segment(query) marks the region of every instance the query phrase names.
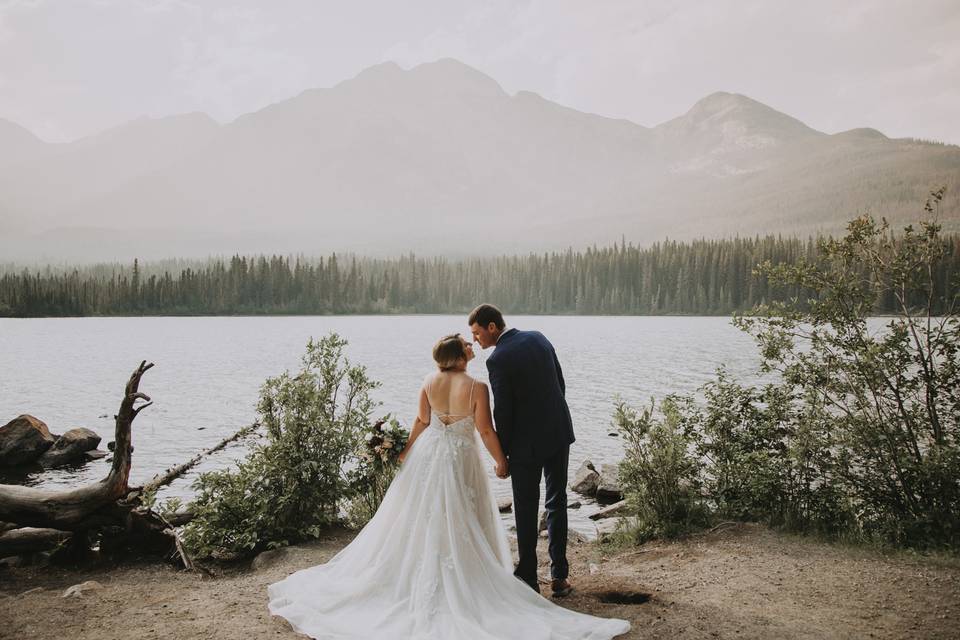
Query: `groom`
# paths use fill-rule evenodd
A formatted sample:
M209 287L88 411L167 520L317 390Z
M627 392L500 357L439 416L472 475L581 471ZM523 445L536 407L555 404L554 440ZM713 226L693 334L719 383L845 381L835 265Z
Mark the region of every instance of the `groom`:
M536 547L538 536L538 514L541 474L546 480L545 506L551 563L552 589L554 597L566 596L571 592L566 555L567 535L567 503L566 492L569 446L575 441L569 409L565 400L565 385L560 365L552 344L538 331L506 330L502 313L493 305L483 304L472 311L468 320L474 339L484 349L495 345L494 353L486 360L494 401L494 422L502 448L509 461L509 473L512 479L519 559L514 574L538 592Z

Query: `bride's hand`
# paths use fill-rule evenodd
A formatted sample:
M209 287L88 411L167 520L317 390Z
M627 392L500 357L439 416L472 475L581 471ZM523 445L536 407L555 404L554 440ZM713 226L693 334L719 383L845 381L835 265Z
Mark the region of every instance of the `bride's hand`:
M508 461L504 458L496 463L495 469L495 473L499 479L504 479L509 477L509 468Z

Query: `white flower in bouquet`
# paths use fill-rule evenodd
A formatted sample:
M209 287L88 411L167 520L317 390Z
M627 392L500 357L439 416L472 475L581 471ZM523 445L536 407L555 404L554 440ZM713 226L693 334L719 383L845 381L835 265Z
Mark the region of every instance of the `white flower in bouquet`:
M367 443L368 442L369 442L376 436L372 433L368 433L364 436Z

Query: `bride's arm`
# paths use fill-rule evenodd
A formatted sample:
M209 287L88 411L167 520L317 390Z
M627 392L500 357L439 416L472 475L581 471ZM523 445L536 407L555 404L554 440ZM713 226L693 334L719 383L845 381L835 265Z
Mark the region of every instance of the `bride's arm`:
M496 463L496 475L501 478L505 478L509 475L507 459L502 450L499 439L494 429L490 410L489 391L487 385L483 383L477 383L478 390L475 396L474 420L478 431L485 446Z
M410 436L404 449L398 456L399 461L402 463L409 452L414 442L424 429L430 422L430 417L431 407L427 395L425 386L420 389L418 408L418 413L413 425Z

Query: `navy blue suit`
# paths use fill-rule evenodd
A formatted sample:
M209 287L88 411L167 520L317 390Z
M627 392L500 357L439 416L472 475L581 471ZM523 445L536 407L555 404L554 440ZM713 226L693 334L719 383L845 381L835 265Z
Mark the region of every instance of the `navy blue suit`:
M494 420L501 446L509 461L514 497L514 508L517 530L519 561L514 574L538 590L536 571L537 518L541 475L545 478L546 489L545 502L552 578L565 579L568 573L566 555L567 533L567 506L566 487L570 444L575 441L570 413L565 398L565 385L560 364L552 345L541 332L510 329L501 335L493 353L486 361L494 402Z

